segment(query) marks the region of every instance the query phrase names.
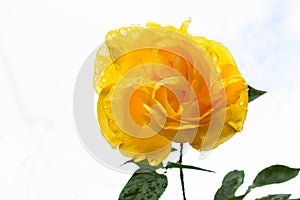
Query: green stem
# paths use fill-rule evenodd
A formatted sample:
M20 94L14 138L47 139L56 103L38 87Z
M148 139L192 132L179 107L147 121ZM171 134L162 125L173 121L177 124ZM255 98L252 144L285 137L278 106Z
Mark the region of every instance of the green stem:
M185 192L184 179L183 170L184 169L180 168L180 176L182 191L183 196L183 200L186 200ZM180 155L178 163L181 164L182 164L183 149L183 145L181 142L180 147Z

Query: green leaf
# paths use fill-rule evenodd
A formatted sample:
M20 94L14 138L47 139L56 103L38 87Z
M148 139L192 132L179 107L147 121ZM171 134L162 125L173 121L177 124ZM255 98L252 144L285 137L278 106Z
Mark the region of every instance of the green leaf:
M175 168L190 169L203 171L216 173L214 171L201 168L195 166L185 165L178 163L168 162L167 166L165 167L166 169Z
M237 197L234 197L227 200L243 200L244 198L248 193L245 194Z
M139 162L134 162L134 160L132 159L130 160L129 160L122 164L121 166L126 164L133 163L137 165L140 169L143 169L147 171L153 171L160 168L163 168L163 164L161 163L157 166L153 166L149 165L148 161L146 159Z
M171 152L179 151L177 149L172 147L171 150Z
M266 91L261 91L254 88L249 85L248 86L248 101L250 102L254 100L262 95L266 93Z
M242 185L242 184L244 180L244 171L242 171L234 170L225 175L225 176L222 182L222 185L218 190L215 195L214 200L220 200L237 199L241 199L244 197L238 198L240 197L235 197L235 193L239 186Z
M119 196L119 200L141 200L145 199L154 200L158 200L165 190L168 184L168 182L167 177L163 174L159 174L154 171L150 171L152 172L144 172L134 173L125 186L121 192Z
M253 188L268 185L272 184L285 182L297 176L299 172L299 169L290 168L286 166L280 165L274 165L267 168L266 168L260 172L258 174L254 180L252 185L251 187Z
M260 198L255 199L257 200L288 200L288 198L292 195L290 194L276 194L274 195L270 195Z
M126 164L133 163L135 163L132 158L131 160L129 160L125 162L120 166L122 166Z

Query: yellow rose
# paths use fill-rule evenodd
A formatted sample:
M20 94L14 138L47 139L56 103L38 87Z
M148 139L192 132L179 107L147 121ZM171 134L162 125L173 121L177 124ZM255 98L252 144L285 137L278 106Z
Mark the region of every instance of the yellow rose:
M231 54L224 46L217 42L188 34L186 30L190 21L185 21L179 29L171 26L163 27L158 24L148 23L146 27L127 27L112 31L107 34L105 44L100 47L95 60L94 85L96 91L99 96L97 107L98 119L103 135L113 148L118 148L123 155L133 158L136 162L147 159L150 165L156 166L168 156L171 150L172 142L188 143L197 150L211 150L229 139L237 132L241 131L246 117L248 101L247 84L239 71Z

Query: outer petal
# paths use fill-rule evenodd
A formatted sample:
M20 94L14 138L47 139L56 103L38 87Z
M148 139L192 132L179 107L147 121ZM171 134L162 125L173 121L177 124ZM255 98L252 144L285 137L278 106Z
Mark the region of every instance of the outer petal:
M146 159L148 160L149 164L154 166L160 163L167 157L171 150L171 142L164 137L157 134L151 137L147 138L137 138L129 135L120 130L114 120L112 115L111 100L111 94L112 88L107 87L102 90L99 96L98 103L98 119L103 135L113 148L119 148L124 155L132 158L136 161L140 161Z
M224 126L220 135L218 139L208 136L210 135L205 135L208 127L204 128L198 130L198 134L194 140L191 144L193 147L199 150L210 150L211 148L215 148L229 139L237 132L241 131L243 129L243 125L246 118L248 101L247 84L245 80L241 75L231 54L228 49L221 44L212 40L208 40L203 37L193 37L207 52L216 66L219 70L225 88L226 98L226 117ZM210 120L218 120L218 116L213 119Z

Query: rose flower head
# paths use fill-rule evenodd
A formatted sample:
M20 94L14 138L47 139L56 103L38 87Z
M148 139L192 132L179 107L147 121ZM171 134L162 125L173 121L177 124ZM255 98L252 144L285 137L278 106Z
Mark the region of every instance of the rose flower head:
M105 43L99 49L96 56L93 82L96 93L99 95L97 107L98 121L103 135L112 148L118 148L122 154L137 162L147 159L150 165L155 166L161 163L171 152L172 142L183 143L188 143L197 150L206 151L215 148L229 139L236 133L242 130L246 116L248 102L247 83L240 73L234 60L228 49L218 42L201 37L190 35L187 31L189 19L178 29L172 26L164 27L158 24L148 23L146 27L134 26L111 31L107 34Z

